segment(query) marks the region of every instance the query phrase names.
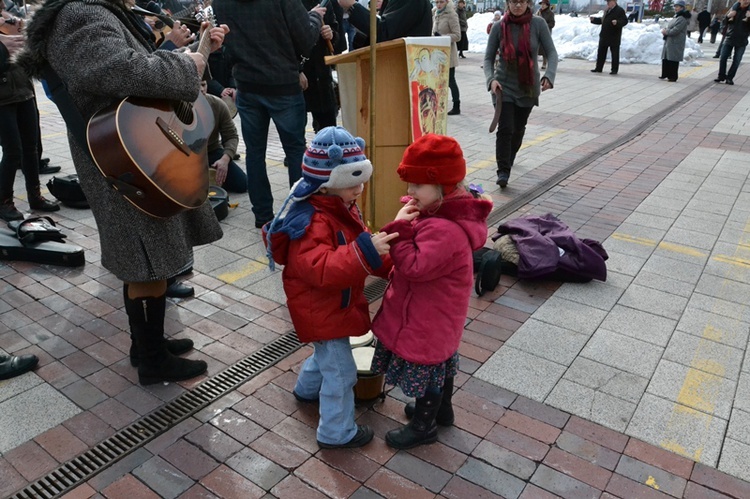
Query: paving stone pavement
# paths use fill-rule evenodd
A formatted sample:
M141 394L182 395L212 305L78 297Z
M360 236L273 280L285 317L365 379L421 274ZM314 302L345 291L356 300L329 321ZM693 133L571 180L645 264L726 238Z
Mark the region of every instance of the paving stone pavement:
M384 445L384 432L404 423L404 397L394 388L383 401L357 407L357 420L375 428L375 441L360 450L320 450L315 442L316 408L296 402L291 393L298 368L311 349L305 346L68 492L67 497L442 497L571 498L594 497L750 497L750 369L745 360L750 322L748 162L748 73L742 65L734 87L711 84L718 63L702 58L700 66L683 68L676 84L658 81L656 66L623 65L619 76L590 75L590 61L561 61L555 89L545 93L531 117L509 187L501 192L494 185L494 140L486 131L492 112L484 87L480 54L469 54L456 72L462 95L462 115L450 118L448 131L462 143L469 166L469 181L483 184L499 208L575 164L586 164L508 216L553 212L581 236L602 240L610 256L608 281L579 284L518 280L504 275L496 291L472 299L460 351L462 358L455 396L456 425L440 429L439 443L398 453ZM6 498L205 380L141 387L127 358L129 341L119 282L100 265L96 226L90 211L65 208L53 216L72 242L86 249L86 266L74 269L9 262L0 263L0 350L14 354L33 353L41 358L37 371L0 383L0 494ZM270 273L246 197L234 194L222 241L195 250L195 298L170 302L167 332L194 339L197 348L187 356L207 360L211 377L292 330L278 271ZM73 171L62 122L52 103L40 98L44 152L68 174ZM268 145L269 172L278 205L288 191L281 147L274 135ZM18 208L28 209L20 174L15 185Z

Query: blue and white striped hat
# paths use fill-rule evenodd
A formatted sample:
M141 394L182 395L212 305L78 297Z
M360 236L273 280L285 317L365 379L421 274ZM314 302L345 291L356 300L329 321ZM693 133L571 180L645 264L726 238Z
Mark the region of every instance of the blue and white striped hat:
M291 196L293 200L298 201L305 199L323 187L336 188L345 188L354 187L368 181L372 173L372 165L364 154L365 142L361 137L353 137L344 127L332 126L323 129L316 135L303 155L302 172L302 178L292 187Z

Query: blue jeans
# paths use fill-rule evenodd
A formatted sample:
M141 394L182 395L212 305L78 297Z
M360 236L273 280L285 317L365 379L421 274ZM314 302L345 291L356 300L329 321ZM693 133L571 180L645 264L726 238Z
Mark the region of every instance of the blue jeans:
M354 417L355 406L353 388L357 381L357 371L348 337L338 339L313 342L315 352L304 362L298 377L294 391L303 398L314 399L319 397L319 422L317 430L317 441L328 444L343 444L348 442L358 433Z
M226 180L222 186L226 191L236 193L243 193L247 192L247 177L244 171L236 164L234 160L230 160L228 164ZM224 149L219 148L208 152L208 156L209 164L212 164L220 159L224 154Z
M728 40L727 43L722 43L719 67L719 78L722 79L733 80L745 51L746 46L733 46ZM733 48L734 50L733 60L728 72L726 71L727 61L732 53Z
M242 135L246 146L246 163L248 192L256 222L264 222L273 219L273 197L266 169L266 154L270 119L274 122L284 151L289 163L288 173L290 186L301 177L301 166L306 144L305 140L306 108L301 88L299 94L278 96L257 94L239 91L237 96L236 103L241 120Z
M353 44L354 42L354 38L356 34L357 30L354 26L349 23L348 18L343 19L343 29L346 34L347 41L348 43L348 47L349 51L354 50Z

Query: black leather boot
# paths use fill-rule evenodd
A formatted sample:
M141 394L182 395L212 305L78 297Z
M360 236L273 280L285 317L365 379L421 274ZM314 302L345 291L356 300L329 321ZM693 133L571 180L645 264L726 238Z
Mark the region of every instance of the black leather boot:
M52 212L60 210L60 206L58 202L51 201L43 197L39 191L35 193L30 193L28 196L28 202L31 209L39 211L48 212Z
M152 297L132 299L126 299L125 306L129 319L132 334L136 340L139 360L138 372L140 384L145 385L168 381L180 381L190 379L206 372L208 364L201 360L192 360L176 357L168 351L163 328L166 304L166 295L158 297Z
M8 199L3 199L0 203L0 219L7 221L22 220L24 217L22 213L16 208L11 197Z
M460 102L456 101L454 101L452 109L448 111L447 115L460 115Z
M436 417L436 423L441 426L452 426L454 422L454 414L452 406L452 399L454 383L454 377L446 377L443 386L443 395ZM405 415L408 419L412 419L415 411L415 402L408 402L404 408Z
M191 339L185 338L183 339L165 339L167 350L173 355L180 355L189 351L194 347L194 343ZM129 352L130 362L133 367L138 367L140 363L140 359L136 335L133 334L134 324L129 313L128 315L131 332L131 344ZM128 285L124 283L123 290L123 298L126 305L126 312L129 306L128 304Z
M416 399L413 417L409 424L401 428L387 432L385 440L388 446L398 449L408 449L425 444L434 443L437 439L437 425L435 419L440 406L443 392L435 394L428 393L423 397Z

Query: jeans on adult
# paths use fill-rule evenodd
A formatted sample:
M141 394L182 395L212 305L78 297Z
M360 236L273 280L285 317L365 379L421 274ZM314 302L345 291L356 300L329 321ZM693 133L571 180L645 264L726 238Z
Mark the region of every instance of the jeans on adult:
M722 79L733 80L743 56L746 46L734 46L728 41L722 45L719 66L719 78ZM732 58L732 63L728 71L726 69L727 61L731 55ZM732 57L732 51L734 49L734 55Z
M357 31L355 27L349 23L348 18L343 18L343 28L347 39L349 52L350 51L354 50L354 39Z
M0 202L12 199L14 182L18 165L20 165L24 175L27 194L38 194L39 187L38 138L38 118L34 98L18 103L0 106L0 144L2 148L2 160L0 160Z
M247 192L247 184L248 186L247 176L234 160L230 160L228 164L227 175L224 183L222 186L226 191L236 193L243 193ZM220 159L224 154L224 150L220 148L208 152L208 156L209 164L212 164Z
M354 417L354 397L353 388L357 381L357 371L348 337L337 339L313 342L314 352L302 365L294 390L301 397L309 399L319 398L319 413L320 417L317 430L317 441L328 444L343 444L348 442L358 433Z
M516 155L522 144L528 119L533 108L518 106L511 102L503 101L496 138L496 158L499 175L504 173L509 175L515 159Z
M266 169L266 155L269 125L272 119L277 130L280 141L289 164L288 171L290 188L301 176L301 166L306 144L305 139L306 108L301 88L299 93L294 95L263 95L240 91L237 95L236 104L241 120L242 134L246 147L247 189L257 223L273 219L273 197Z

